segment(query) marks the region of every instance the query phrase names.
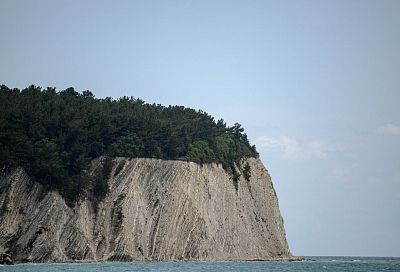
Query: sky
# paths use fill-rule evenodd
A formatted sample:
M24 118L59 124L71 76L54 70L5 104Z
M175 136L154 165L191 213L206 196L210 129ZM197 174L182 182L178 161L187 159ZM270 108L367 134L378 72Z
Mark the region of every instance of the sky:
M400 256L400 10L400 0L297 1L172 1L143 1L1 0L0 5L0 83L12 87L23 88L32 84L44 87L51 86L61 90L71 86L79 91L90 90L98 97L132 96L165 105L180 105L203 110L218 119L223 118L230 126L237 122L243 125L250 140L256 145L262 160L272 177L278 196L291 252L296 255Z

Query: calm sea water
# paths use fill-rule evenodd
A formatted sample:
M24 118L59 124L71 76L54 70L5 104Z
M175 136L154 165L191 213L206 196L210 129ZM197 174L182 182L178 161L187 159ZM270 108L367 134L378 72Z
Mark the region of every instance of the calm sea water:
M388 271L393 271L400 272L400 258L383 258L349 257L306 257L306 260L297 262L200 262L168 262L146 263L97 263L75 264L22 264L11 266L0 266L0 271L21 272L51 272L58 271L79 272L116 271L120 272L141 271L215 271L260 271L283 272L288 271L305 272L316 271L320 272L353 271L371 272Z

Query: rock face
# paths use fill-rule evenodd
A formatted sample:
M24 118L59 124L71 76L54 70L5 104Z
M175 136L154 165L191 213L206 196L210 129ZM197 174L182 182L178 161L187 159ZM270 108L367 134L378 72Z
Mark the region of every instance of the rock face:
M102 200L95 201L88 197L82 197L74 207L69 207L57 192L44 190L43 186L31 180L21 167L0 179L0 247L16 261L49 262L81 261L186 260L229 260L284 259L292 257L288 248L282 217L279 212L278 201L269 174L259 159L252 158L248 159L251 169L250 182L241 177L236 188L233 181L221 166L214 164L199 165L191 162L175 161L166 161L154 159L136 159L116 158L110 179L108 180L109 192ZM100 162L101 158L92 163L92 169L96 168Z

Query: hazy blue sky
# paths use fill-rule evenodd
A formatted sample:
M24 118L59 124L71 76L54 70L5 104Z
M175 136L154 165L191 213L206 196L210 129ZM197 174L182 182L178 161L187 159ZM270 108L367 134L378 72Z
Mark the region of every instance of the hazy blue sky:
M230 125L237 121L244 126L249 137L257 146L263 161L269 170L277 191L291 249L296 255L381 255L400 256L400 1L379 0L373 1L88 1L2 1L0 5L0 84L21 88L29 85L54 86L61 90L71 85L80 91L91 89L98 97L127 95L166 105L177 104L204 110L217 118L224 118Z

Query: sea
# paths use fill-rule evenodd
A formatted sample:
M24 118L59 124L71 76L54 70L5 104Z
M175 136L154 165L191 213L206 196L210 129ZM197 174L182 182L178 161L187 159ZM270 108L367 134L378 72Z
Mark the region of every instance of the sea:
M400 258L376 257L304 257L304 260L300 261L229 261L207 262L143 262L121 263L116 262L96 263L75 263L53 264L18 264L11 266L0 266L0 271L15 272L53 272L57 271L80 272L97 272L101 271L114 272L153 271L169 271L173 272L184 271L257 271L286 272L290 271L303 272L308 272L312 271L319 272L337 272L341 271L352 272L368 272L391 271L400 272Z

